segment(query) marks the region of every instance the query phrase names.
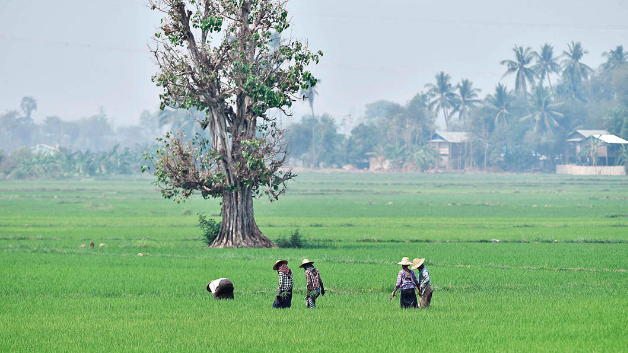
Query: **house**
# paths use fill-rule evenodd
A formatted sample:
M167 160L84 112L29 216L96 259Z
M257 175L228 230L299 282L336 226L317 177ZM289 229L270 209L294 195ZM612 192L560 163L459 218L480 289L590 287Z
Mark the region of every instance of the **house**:
M605 130L577 130L568 135L568 141L572 147L573 155L569 157L570 162L581 165L606 166L612 166L617 165L622 154L624 146L628 147L628 141L620 137L611 134Z
M470 163L466 163L470 154L470 134L466 132L435 132L429 142L432 146L439 156L436 167L437 169L460 170L465 168Z
M53 147L45 144L41 144L37 143L34 147L31 147L31 152L35 154L47 154L54 155L58 150L58 144L57 147Z

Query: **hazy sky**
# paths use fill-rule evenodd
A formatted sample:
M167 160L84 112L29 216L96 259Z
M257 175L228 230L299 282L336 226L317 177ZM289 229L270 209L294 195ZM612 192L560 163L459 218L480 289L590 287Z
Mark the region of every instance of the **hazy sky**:
M493 89L505 70L499 61L513 56L513 45L531 46L535 51L546 42L554 45L556 54L562 53L570 41L580 41L589 52L583 61L595 68L604 61L600 54L622 44L628 45L628 0L529 0L524 2L504 0L451 1L395 0L293 0L289 3L293 35L308 40L312 48L324 50L323 61L312 71L322 80L315 103L315 113L330 113L340 120L350 114L354 121L361 113L365 104L380 99L404 103L431 81L438 70L449 72L455 82L467 77L483 91L482 96ZM136 124L143 109L154 111L158 106L158 90L149 79L156 70L147 48L159 18L158 14L149 10L141 0L0 0L0 113L19 107L22 96L34 96L38 102L38 110L32 114L36 122L53 115L69 120L96 114L102 106L116 125ZM293 122L310 109L304 103L295 104ZM510 87L514 86L513 76L501 80Z

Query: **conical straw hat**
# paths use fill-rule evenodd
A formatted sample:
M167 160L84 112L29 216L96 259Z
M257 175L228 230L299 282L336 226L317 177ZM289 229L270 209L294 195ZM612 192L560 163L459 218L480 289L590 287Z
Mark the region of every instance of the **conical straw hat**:
M305 259L301 262L303 263L298 267L303 268L304 265L309 264L313 264L314 262L307 259Z
M412 265L411 269L413 269L413 270L418 268L425 262L425 258L420 258L422 259L416 258L415 258L412 263Z
M398 262L399 265L412 265L412 263L409 259L409 257L403 257L401 261L402 262Z
M285 263L286 265L288 262L288 260L277 260L273 267L273 270L277 271L281 265L281 264Z

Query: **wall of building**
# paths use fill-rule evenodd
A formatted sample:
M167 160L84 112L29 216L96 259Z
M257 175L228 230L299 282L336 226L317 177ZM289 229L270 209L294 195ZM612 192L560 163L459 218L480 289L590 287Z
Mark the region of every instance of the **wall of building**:
M613 176L626 175L626 167L622 166L589 166L567 165L558 165L556 169L556 174L577 175L609 175Z

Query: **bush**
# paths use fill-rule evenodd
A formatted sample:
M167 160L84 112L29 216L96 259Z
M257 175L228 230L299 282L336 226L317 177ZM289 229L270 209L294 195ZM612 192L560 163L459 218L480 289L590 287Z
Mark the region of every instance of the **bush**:
M279 238L275 241L275 245L281 248L303 248L305 244L299 229L297 228L290 234L288 238L283 237L283 236Z
M210 245L218 235L221 226L221 222L217 222L213 219L209 218L202 214L198 214L199 216L199 226L203 232L204 242L208 245Z

